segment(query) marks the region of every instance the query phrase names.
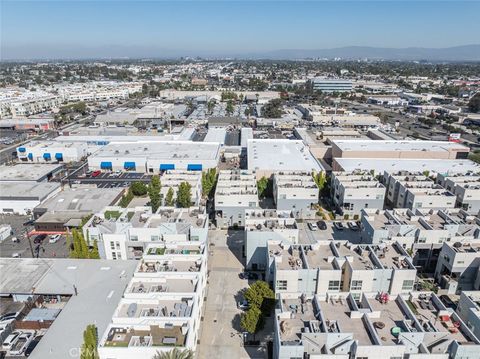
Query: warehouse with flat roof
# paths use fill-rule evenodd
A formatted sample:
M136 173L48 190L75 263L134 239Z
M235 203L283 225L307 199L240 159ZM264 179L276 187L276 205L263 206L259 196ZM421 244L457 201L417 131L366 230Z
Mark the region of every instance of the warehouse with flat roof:
M291 171L318 172L324 170L322 166L311 153L308 146L305 145L303 141L299 140L277 139L249 139L247 145L248 165L248 169L252 171L256 171L257 178L264 176L269 177L273 172L282 171Z
M54 164L46 164L30 163L28 164L24 164L6 165L0 166L0 182L4 182L13 181L17 182L20 181L29 181L38 182L47 181L54 176L64 170L64 165L56 163Z
M57 182L37 182L33 181L13 182L1 182L0 201L0 212L4 213L25 215L31 213L35 207L60 191L61 185Z
M397 140L334 140L332 143L332 158L392 158L415 159L466 159L469 152L469 148L463 145L454 142L440 141Z
M447 174L461 173L471 171L480 171L480 165L470 160L442 159L410 159L388 158L335 158L333 161L333 170L350 172L358 170L369 171L373 171L377 174L382 174L386 171L391 172L405 171L416 172L420 172L429 171L430 173Z
M175 141L173 142L167 141L165 142L147 142L125 143L111 143L103 147L88 158L88 165L91 170L102 170L107 171L124 170L137 172L154 173L158 173L162 171L175 169L201 171L205 169L216 168L220 157L220 144L217 142L207 142Z

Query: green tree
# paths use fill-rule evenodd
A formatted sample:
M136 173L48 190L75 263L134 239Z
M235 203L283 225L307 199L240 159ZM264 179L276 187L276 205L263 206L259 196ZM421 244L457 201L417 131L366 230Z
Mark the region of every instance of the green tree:
M267 311L271 308L271 305L274 300L275 296L273 291L265 281L257 281L253 284L248 288L247 288L244 295L250 306L255 306L263 309Z
M98 339L97 329L95 325L91 324L86 327L86 328L83 334L83 343L81 348L80 359L98 359L99 357L97 349Z
M468 107L470 111L476 113L476 112L480 112L480 92L477 92L470 100L468 104Z
M89 258L92 259L100 259L100 257L98 249L98 243L96 239L95 241L94 239L92 248L89 253Z
M177 193L177 199L176 197L177 206L182 208L186 208L190 207L192 201L191 200L191 185L187 182L181 182L179 186Z
M148 188L146 184L142 182L137 181L132 184L130 188L134 196L143 196L147 194L148 190Z
M264 198L268 196L269 189L270 185L269 182L271 181L264 176L259 180L257 182L258 194L260 198Z
M174 192L173 188L170 187L166 195L165 200L165 205L171 207L175 205L174 196Z
M227 101L226 112L228 115L232 115L234 111L234 108L232 100Z
M179 348L174 348L174 349L168 352L158 352L151 358L154 359L193 359L194 355L192 351L187 349L183 350L177 349Z
M67 242L69 243L70 247L70 255L69 253L70 258L79 259L98 259L100 258L98 250L98 246L97 241L93 242L92 248L89 247L89 243L84 237L81 231L79 231L76 229L72 229L72 232Z
M161 197L160 193L161 189L160 176L156 175L152 177L150 184L148 188L148 192L150 200L150 206L152 207L152 211L155 212L157 211L161 204Z
M322 172L314 173L312 175L314 180L316 184L320 191L321 191L324 189L326 182L326 176L325 172L321 171Z
M215 187L217 176L216 168L212 168L207 171L202 173L202 188L203 196L206 197L212 197L213 195L213 191Z
M123 195L119 203L120 206L124 208L126 208L134 197L134 196L131 189L129 188L127 192Z
M259 308L255 306L251 306L245 313L242 313L240 320L240 325L242 329L249 333L254 335L262 328L263 324L263 317L261 312Z

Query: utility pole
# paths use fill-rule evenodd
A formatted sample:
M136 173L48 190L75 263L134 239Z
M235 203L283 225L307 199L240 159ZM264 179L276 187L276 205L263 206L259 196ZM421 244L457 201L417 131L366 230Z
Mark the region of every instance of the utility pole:
M34 258L33 245L32 247L31 239L28 233L28 229L25 229L25 234L28 240L32 258Z

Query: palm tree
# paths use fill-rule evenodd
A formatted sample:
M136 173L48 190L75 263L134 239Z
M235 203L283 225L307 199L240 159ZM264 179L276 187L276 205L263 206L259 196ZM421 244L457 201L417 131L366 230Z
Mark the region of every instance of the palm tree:
M190 349L181 350L177 348L174 349L168 352L158 352L154 355L152 359L193 359L194 357L193 353Z

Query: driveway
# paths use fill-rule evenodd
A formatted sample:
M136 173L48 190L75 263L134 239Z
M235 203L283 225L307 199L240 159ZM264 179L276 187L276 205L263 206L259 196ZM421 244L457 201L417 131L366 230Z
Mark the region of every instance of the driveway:
M248 282L239 278L239 273L244 270L242 251L244 231L237 231L211 230L209 234L210 240L209 275L207 297L201 330L200 343L197 348L197 357L202 359L249 358L265 358L263 349L248 348L248 352L242 345L243 341L239 323L239 316L242 311L237 308L236 302L240 299L239 292L248 286Z

